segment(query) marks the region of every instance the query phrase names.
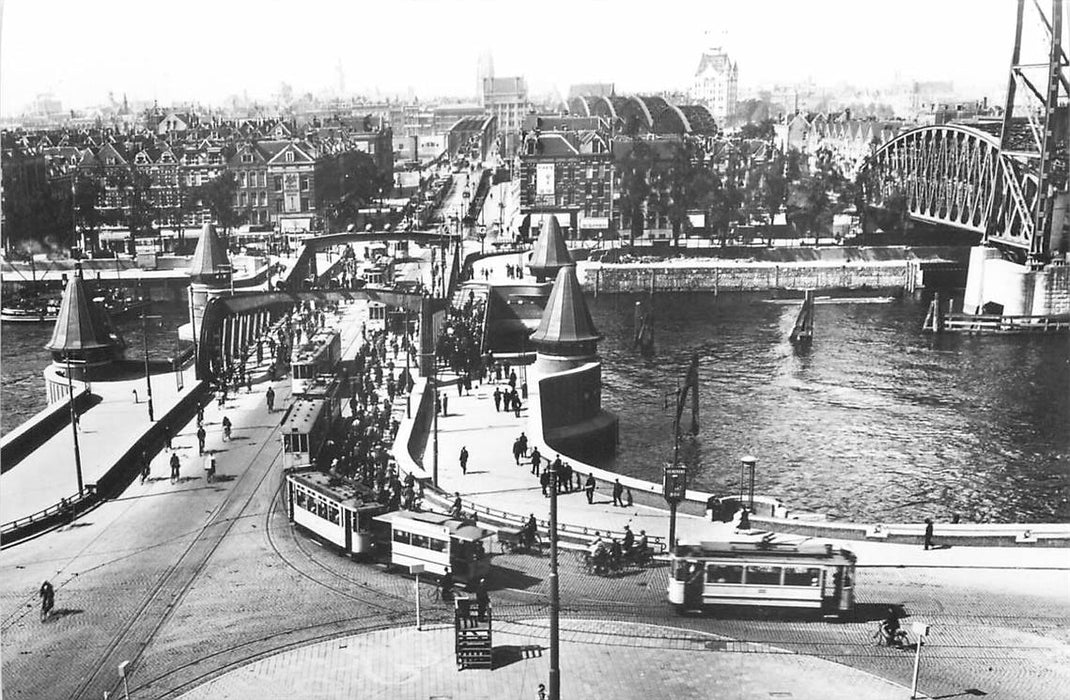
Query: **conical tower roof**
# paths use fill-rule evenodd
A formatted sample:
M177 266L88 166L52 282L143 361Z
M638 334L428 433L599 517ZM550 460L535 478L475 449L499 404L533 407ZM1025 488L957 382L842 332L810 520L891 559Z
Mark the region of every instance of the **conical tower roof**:
M106 311L100 305L93 301L86 287L79 267L69 280L64 292L60 308L51 339L45 347L50 351L72 353L113 347L117 342L112 325Z
M216 282L226 280L231 273L230 263L225 246L211 223L205 223L202 232L193 256L189 270L191 280L195 282Z
M549 299L543 313L539 328L531 337L532 341L539 345L582 343L597 341L601 338L594 325L575 272L575 264L570 264L559 270Z
M548 215L543 218L540 234L533 248L528 267L535 276L546 278L555 276L563 266L575 264L568 250L556 216Z

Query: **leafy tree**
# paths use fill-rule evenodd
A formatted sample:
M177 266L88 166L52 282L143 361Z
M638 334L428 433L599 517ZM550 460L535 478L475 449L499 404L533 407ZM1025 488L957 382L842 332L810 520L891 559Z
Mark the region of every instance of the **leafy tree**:
M212 180L197 187L192 195L192 200L207 208L216 222L223 228L226 235L233 228L241 225L245 220L245 215L237 209L235 202L238 185L235 173L228 170Z
M747 123L742 126L739 133L740 137L747 139L751 139L772 140L775 136L774 119L767 118L755 123Z
M818 239L821 233L831 228L833 212L833 203L829 196L822 179L811 175L807 175L792 183L788 192L786 218L800 236L812 235Z
M137 234L152 231L156 212L156 208L151 201L151 189L153 181L150 175L144 170L132 164L127 175L127 190L125 198L128 206L127 225L130 235L130 252L134 253Z
M631 140L631 149L624 155L619 164L621 196L621 210L630 220L629 243L634 246L635 239L642 236L645 219L645 209L652 192L651 183L651 173L654 168L655 158L654 152L646 141L635 139Z
M105 192L102 172L92 173L79 173L76 177L74 187L74 200L75 226L76 230L80 228L86 242L87 254L96 251L99 247L99 233L102 226L111 223L111 219L101 206Z

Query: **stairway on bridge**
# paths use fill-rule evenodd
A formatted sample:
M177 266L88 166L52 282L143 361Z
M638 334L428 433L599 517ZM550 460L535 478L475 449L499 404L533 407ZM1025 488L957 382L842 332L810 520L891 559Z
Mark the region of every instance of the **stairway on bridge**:
M481 300L486 300L489 296L489 287L486 283L469 281L458 286L451 300L451 308L463 308L468 299L471 292L473 301L477 303Z

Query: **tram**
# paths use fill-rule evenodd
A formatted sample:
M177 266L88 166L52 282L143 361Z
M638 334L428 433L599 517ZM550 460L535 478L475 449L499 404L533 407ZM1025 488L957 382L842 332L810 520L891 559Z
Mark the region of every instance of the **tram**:
M378 542L382 542L389 533L389 528L375 521L375 517L387 512L387 507L375 501L371 491L358 485L338 482L327 474L308 467L288 470L286 474L286 487L288 514L291 521L334 545L344 552L358 556L372 554Z
M291 365L291 386L294 394L298 395L303 393L308 382L321 374L333 374L341 355L340 336L336 330L323 330L314 334L309 341L299 348L295 348Z
M489 573L492 558L490 540L496 536L496 531L482 528L468 520L459 520L440 513L424 512L395 511L378 516L374 519L390 526L390 564L399 566L422 564L427 572L442 576L448 566L455 580L474 583Z
M753 536L723 541L680 542L670 555L671 576L668 585L668 599L679 614L713 605L808 609L843 618L850 615L854 608L855 554L849 550L836 547L833 543L813 538L783 536L772 533L758 533Z
M321 451L332 429L341 415L341 404L337 395L312 398L298 398L292 404L282 422L283 464L286 469L315 465Z

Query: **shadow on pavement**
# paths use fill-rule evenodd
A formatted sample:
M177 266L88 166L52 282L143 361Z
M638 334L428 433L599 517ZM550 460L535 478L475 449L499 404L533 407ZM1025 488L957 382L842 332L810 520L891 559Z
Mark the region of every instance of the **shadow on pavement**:
M488 581L488 590L495 590L507 588L522 589L527 589L535 586L542 582L543 579L535 577L521 571L501 566L500 564L496 564L494 568L493 574Z
M85 611L81 609L57 608L51 611L45 622L48 622L62 617L79 614Z
M496 670L504 667L524 659L541 657L545 647L538 645L503 645L492 648L492 670Z

